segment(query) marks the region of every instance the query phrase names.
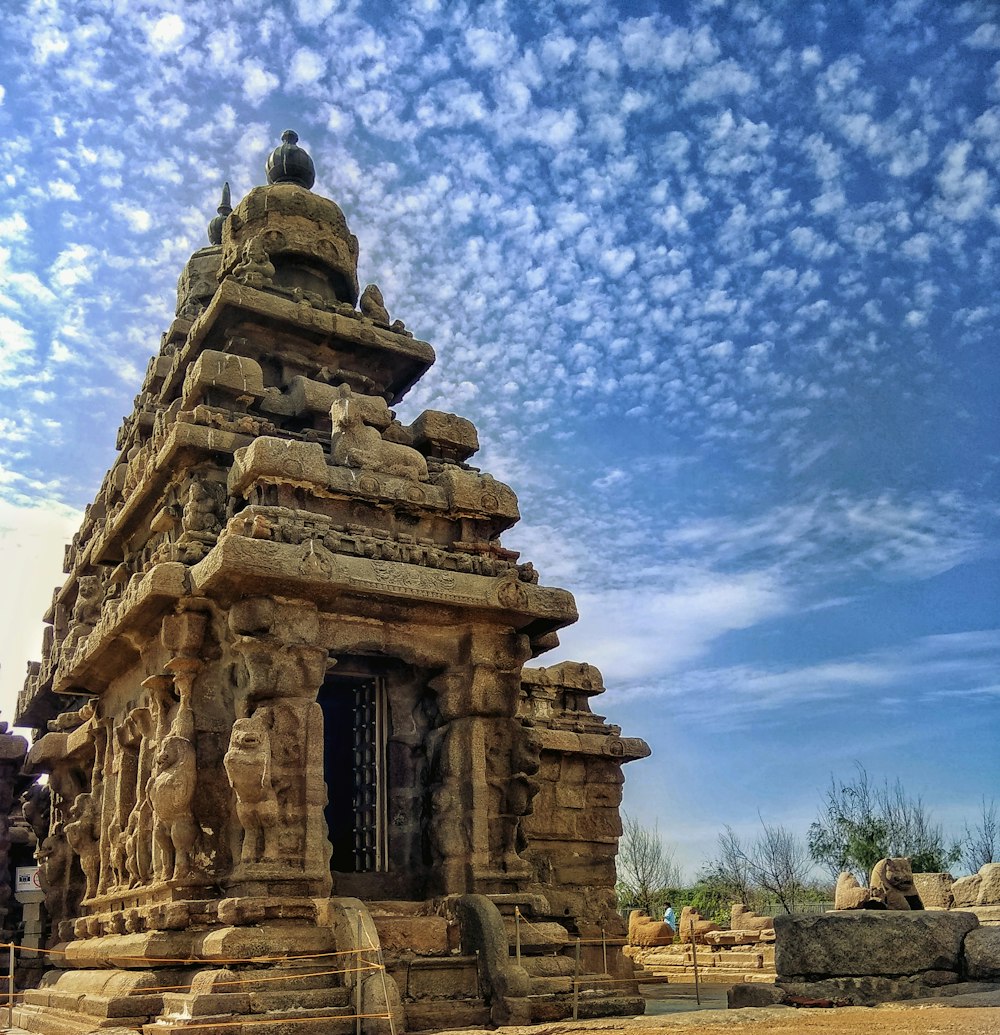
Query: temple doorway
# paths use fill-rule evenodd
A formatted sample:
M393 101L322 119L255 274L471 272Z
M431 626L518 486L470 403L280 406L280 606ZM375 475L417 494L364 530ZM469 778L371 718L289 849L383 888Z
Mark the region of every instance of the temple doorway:
M328 797L325 814L332 851L331 868L335 873L354 874L385 872L388 860L387 815L388 776L386 750L388 720L385 677L365 670L363 665L352 667L349 661L342 661L325 679L318 700L324 717L324 773Z

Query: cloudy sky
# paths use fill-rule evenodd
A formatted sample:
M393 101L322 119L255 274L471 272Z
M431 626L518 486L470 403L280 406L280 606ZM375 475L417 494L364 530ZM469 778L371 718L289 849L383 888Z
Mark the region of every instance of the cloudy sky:
M0 177L0 704L9 719L27 657L38 657L42 612L60 575L62 547L113 458L114 436L173 312L175 280L230 180L236 199L263 180L263 159L286 127L295 128L317 164L317 190L339 201L361 243L361 280L380 283L391 313L436 347L439 362L399 409L404 422L429 406L475 419L484 445L479 462L518 491L524 520L504 541L577 598L582 617L556 654L598 664L609 688L598 709L653 746L652 759L629 766L625 808L665 833L692 874L724 823L751 832L759 814L804 832L833 773L847 778L858 761L876 778L898 776L955 830L987 794L1000 798L997 327L1000 316L1000 17L995 3L948 0L691 0L535 0L531 3L128 0L7 0L1 25L0 114L4 159Z

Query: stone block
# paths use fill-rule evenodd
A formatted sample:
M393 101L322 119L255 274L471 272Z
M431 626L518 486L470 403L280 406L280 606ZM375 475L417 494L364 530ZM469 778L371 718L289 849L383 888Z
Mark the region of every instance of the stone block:
M977 904L982 880L981 875L977 873L966 877L960 878L953 883L952 890L955 908L960 908L966 906L972 906Z
M914 873L913 878L914 883L925 909L950 909L954 904L954 897L952 891L954 879L950 873L935 872L937 873Z
M817 979L826 977L915 975L933 970L960 971L963 938L979 924L976 917L968 913L913 911L861 911L833 913L816 916L775 916L776 949L774 955L779 980Z
M186 374L181 404L188 410L200 401L210 389L219 389L230 395L250 400L262 397L264 393L262 370L257 362L248 358L212 350L204 350Z
M555 784L555 804L560 808L583 809L587 803L587 791L586 786L570 784Z
M756 1008L780 1005L784 1002L785 992L771 983L750 983L748 984L736 984L727 991L727 1004L729 1009Z
M969 979L1000 981L1000 927L978 927L967 934L964 942L965 974Z
M406 982L406 994L415 999L437 997L470 998L478 995L478 974L474 959L458 959L438 959L414 960L409 964Z
M447 921L444 917L432 916L373 916L381 945L384 951L403 951L431 953L448 951Z
M976 904L981 906L1000 905L1000 863L988 863L981 867L978 872L980 883Z
M479 443L476 428L471 421L451 413L432 410L426 410L419 415L410 427L415 447L427 455L441 456L463 461L478 451Z

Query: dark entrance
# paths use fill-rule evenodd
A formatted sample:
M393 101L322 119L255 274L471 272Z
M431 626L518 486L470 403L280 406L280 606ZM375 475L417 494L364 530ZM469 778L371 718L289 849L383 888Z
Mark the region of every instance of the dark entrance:
M326 677L318 699L324 716L324 767L328 798L325 814L332 849L331 870L341 873L373 873L387 869L386 806L387 785L385 680L380 676L362 672L352 673L345 664Z

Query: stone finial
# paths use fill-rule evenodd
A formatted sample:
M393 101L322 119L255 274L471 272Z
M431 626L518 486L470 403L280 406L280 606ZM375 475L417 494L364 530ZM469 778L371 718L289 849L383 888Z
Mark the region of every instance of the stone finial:
M310 190L315 181L315 169L312 159L305 150L297 146L298 136L293 130L285 130L282 134L282 144L273 150L266 161L265 170L269 184L286 183L293 183Z
M222 244L222 230L225 220L232 212L230 188L229 182L225 182L222 191L221 202L217 209L218 215L211 220L208 226L208 237L211 245L218 246Z

